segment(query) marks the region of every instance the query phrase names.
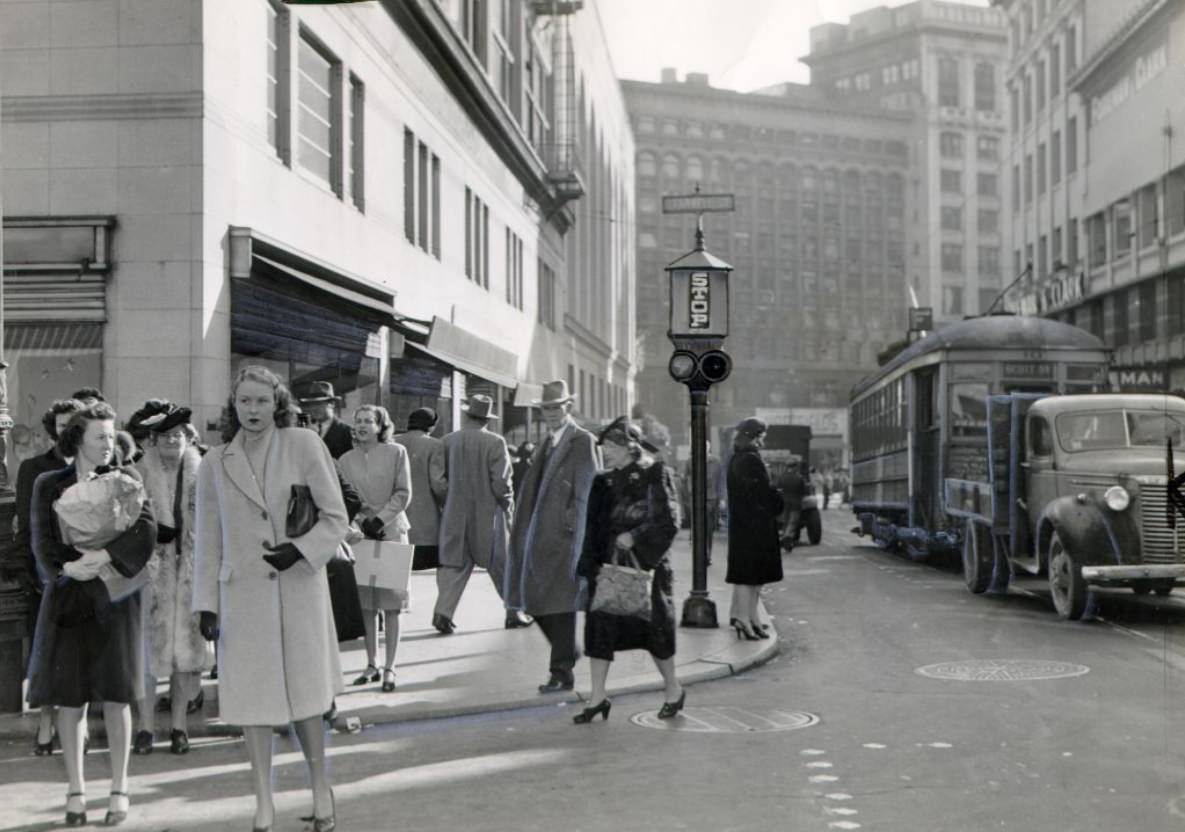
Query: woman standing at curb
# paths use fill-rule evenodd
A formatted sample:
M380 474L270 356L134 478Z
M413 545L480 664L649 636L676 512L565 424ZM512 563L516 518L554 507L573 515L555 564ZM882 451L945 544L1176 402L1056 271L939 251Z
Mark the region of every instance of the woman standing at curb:
M339 458L338 465L343 477L357 492L363 504L355 519L348 542L353 543L363 538L407 543L409 524L405 511L412 497L411 477L407 448L391 441L393 426L387 409L374 405L363 405L354 412L354 431L355 447ZM394 664L399 641L402 601L393 590L359 585L358 592L363 614L368 667L352 684L361 685L378 681L377 654L377 615L382 612L385 624L385 660L382 672L382 692L395 691Z
M729 509L729 542L726 581L734 586L730 622L740 639L753 640L770 638L768 628L760 623L757 609L761 586L782 580L783 576L777 521L783 507L781 496L771 483L768 471L759 453L767 430L765 421L752 417L742 420L736 427L733 454L729 463L727 482Z
M644 439L639 429L620 416L597 437L607 469L594 478L588 502L586 531L577 573L588 580L590 606L585 621L585 653L589 657L592 680L591 705L573 718L576 724L586 724L599 715L608 720L611 704L606 695L607 675L616 650L647 649L665 682L665 701L657 716L664 719L674 717L683 707L686 695L675 672L675 618L673 596L673 574L668 552L678 530L675 487L670 469L650 455L657 450ZM596 594L597 578L603 564L635 560L639 567L652 573L650 620L591 610L591 603Z
M225 722L243 726L256 799L254 830L271 830L275 819L271 762L273 727L293 722L311 775L314 832L336 829L336 812L326 770L326 742L322 718L342 688L337 639L324 569L349 531L340 485L330 452L314 431L287 427L290 393L275 374L261 366L247 366L238 372L231 387L231 442L208 452L199 470L193 610L200 612L203 636L218 643L220 713ZM289 536L289 507L307 507L292 514L312 524Z

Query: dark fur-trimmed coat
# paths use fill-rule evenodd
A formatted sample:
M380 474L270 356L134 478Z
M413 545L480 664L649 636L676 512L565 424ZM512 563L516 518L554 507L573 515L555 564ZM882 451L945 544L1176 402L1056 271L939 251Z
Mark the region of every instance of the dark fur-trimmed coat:
M136 465L156 512L158 527L167 526L176 530L176 537L167 543L158 541L148 565L151 580L142 592L146 628L145 641L148 671L153 677L164 678L175 672L197 672L209 670L214 663L211 645L202 637L198 628L199 617L192 609L194 573L195 516L198 469L202 459L195 447L187 448L175 473L166 470L155 447L149 447Z

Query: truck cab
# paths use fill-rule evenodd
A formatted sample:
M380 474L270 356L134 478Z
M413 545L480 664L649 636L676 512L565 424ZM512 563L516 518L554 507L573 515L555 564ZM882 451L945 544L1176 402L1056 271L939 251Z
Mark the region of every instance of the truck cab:
M989 398L989 445L992 503L990 515L967 519L963 549L965 576L972 591L982 591L993 582L998 590L1013 573L1047 574L1055 609L1065 619L1079 619L1085 613L1090 586L1127 587L1138 593L1168 594L1185 579L1185 517L1171 515L1167 484L1177 471L1185 469L1185 455L1179 451L1185 438L1185 399L1166 395L1128 394L1078 395L1039 397L1014 394Z

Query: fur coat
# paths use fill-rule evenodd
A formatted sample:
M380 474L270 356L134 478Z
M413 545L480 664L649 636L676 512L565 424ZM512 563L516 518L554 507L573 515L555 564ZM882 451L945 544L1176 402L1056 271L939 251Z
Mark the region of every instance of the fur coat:
M167 472L156 448L149 446L137 464L157 517L158 527L171 527L176 530L176 538L166 544L158 541L148 565L150 581L141 594L145 620L145 643L148 673L155 678L165 678L176 672L197 672L209 670L213 664L212 648L202 637L198 628L199 617L192 609L194 572L195 514L197 478L201 456L195 448L187 447L176 475Z

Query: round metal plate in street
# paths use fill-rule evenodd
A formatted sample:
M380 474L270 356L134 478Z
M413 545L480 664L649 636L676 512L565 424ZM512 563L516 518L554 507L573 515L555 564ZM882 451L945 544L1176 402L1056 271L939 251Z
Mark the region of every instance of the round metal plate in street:
M917 668L915 672L920 675L935 679L965 681L1030 681L1066 678L1084 675L1090 671L1089 666L1055 661L1024 659L1012 659L992 660L988 659L938 663Z
M728 706L685 707L678 716L670 719L658 719L655 711L647 711L635 714L629 719L633 724L652 729L706 733L762 733L794 730L812 726L820 721L817 715L804 712L772 710L759 710Z

